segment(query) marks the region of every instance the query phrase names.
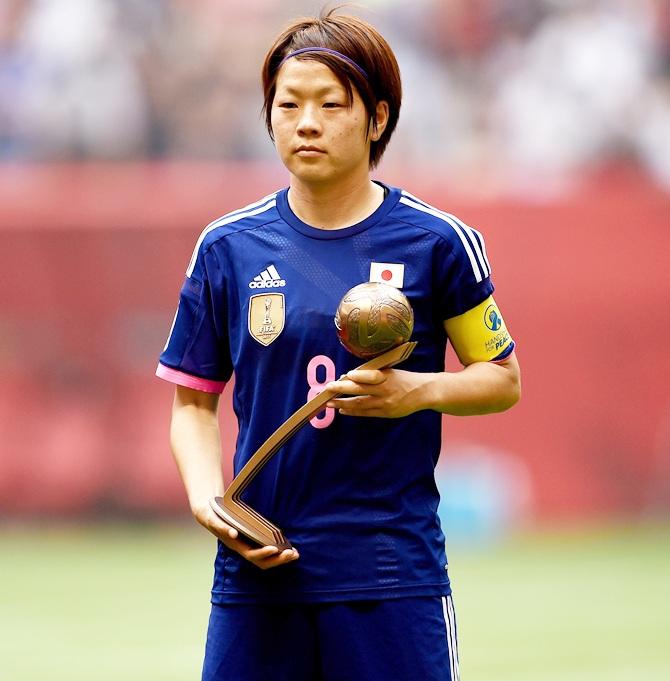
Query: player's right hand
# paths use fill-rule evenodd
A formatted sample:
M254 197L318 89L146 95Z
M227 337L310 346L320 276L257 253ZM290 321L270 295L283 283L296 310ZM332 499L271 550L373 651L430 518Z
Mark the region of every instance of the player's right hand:
M215 503L212 498L209 504L193 511L194 516L199 523L218 538L229 548L235 551L248 561L264 570L279 566L299 559L299 554L294 548L281 551L276 547L272 546L259 547L253 546L239 536L238 531L223 521L212 508L211 504Z

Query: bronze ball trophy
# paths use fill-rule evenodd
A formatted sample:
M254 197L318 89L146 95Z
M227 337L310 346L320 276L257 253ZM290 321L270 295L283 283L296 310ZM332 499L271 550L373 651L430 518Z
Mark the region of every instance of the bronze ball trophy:
M407 359L416 346L416 342L408 342L412 332L414 319L412 309L405 295L395 287L378 282L367 282L350 289L343 297L336 312L335 323L338 337L343 345L356 356L368 359L355 370L391 368ZM223 495L215 498L213 508L222 519L253 544L264 546L275 546L280 550L291 549L292 545L279 528L244 502L241 497L245 490L268 461L290 438L312 418L322 410L327 402L342 394L325 389L297 410L267 438L237 474Z

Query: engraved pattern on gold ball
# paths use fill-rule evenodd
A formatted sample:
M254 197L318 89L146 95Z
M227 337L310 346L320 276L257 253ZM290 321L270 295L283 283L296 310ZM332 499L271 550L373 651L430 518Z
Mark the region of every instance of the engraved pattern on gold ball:
M345 348L358 357L369 359L409 340L413 331L414 319L413 311L407 297L398 289L387 284L375 282L367 282L351 288L343 297L338 307L334 320L339 340Z

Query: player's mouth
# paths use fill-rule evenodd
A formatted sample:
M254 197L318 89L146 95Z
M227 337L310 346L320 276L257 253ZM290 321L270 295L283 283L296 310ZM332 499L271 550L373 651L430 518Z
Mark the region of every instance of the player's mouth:
M316 157L326 153L323 149L313 145L301 145L295 150L295 154L302 157Z

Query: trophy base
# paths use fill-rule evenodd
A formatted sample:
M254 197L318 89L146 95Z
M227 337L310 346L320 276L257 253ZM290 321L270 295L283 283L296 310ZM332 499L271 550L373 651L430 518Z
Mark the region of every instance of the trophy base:
M293 548L291 543L284 535L280 529L242 502L238 500L232 509L225 498L220 496L214 498L213 510L229 525L234 528L246 539L261 546L275 546L281 551Z

